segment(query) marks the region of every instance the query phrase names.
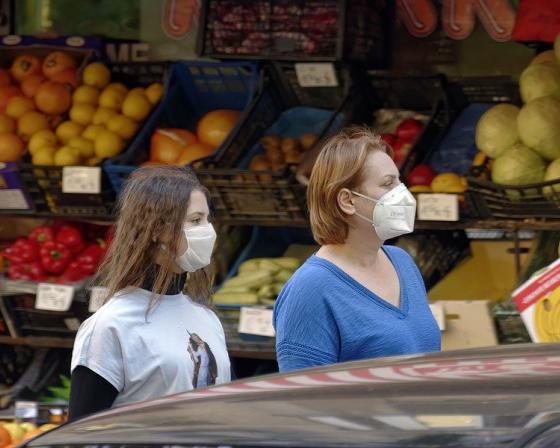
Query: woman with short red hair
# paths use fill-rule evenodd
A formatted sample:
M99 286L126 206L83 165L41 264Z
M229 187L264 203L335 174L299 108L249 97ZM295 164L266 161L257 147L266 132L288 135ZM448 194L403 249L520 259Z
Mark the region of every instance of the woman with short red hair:
M277 336L277 354L280 370L287 371L353 360L436 351L440 350L440 333L429 307L425 287L420 272L410 256L398 247L383 245L386 241L413 231L416 206L415 198L400 181L398 169L392 159L392 149L368 128L354 127L342 131L326 142L313 168L308 189L311 228L315 239L322 246L292 277L281 292L275 307L274 320Z

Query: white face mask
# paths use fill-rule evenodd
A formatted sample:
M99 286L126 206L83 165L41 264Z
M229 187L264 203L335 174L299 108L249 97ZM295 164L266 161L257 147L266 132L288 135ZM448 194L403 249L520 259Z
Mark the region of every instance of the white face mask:
M184 229L184 231L188 246L187 250L181 255L176 257L176 262L185 272L194 272L209 265L210 263L213 250L216 239L216 233L212 224L207 224Z
M416 200L404 184L401 183L377 200L353 191L353 194L376 203L373 212L373 217L370 219L357 213L358 216L372 224L377 234L381 241L385 241L406 234L413 232L416 210Z

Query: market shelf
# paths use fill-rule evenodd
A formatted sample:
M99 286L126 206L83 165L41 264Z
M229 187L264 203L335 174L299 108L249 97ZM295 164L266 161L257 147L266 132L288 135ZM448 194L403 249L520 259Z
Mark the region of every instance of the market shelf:
M73 339L64 338L44 337L20 337L0 336L0 344L15 345L24 345L33 347L54 348L72 348L74 343Z
M76 221L81 221L94 222L107 225L113 222L115 218L114 216L98 215L66 214L59 213L58 214L47 211L21 210L0 209L0 216L25 217L31 218L54 219L62 219Z

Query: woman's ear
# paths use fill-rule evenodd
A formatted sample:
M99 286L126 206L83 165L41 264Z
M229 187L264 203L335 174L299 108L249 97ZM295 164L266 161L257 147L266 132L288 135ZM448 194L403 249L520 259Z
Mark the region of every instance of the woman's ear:
M354 215L356 212L354 201L355 200L354 196L348 188L342 188L337 195L337 201L338 205L342 211L344 213L350 216Z

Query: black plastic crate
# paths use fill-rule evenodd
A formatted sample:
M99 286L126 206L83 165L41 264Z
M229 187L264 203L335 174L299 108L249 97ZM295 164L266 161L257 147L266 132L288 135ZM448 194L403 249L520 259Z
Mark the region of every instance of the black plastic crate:
M500 185L487 180L469 177L468 181L469 187L467 194L470 207L474 210L478 217L485 219L536 219L540 220L547 219L560 219L560 179L534 184L519 186Z
M198 51L200 55L218 58L284 60L331 61L347 59L361 61L372 67L387 68L390 61L392 34L395 7L392 1L382 0L204 0L202 7L201 24L198 39Z
M52 213L58 215L70 215L94 217L108 217L112 215L115 196L110 182L104 169L101 174L101 190L99 194L85 194L63 193L62 188L62 179L63 167L55 166L45 166L33 165L27 159L18 164L20 177L34 206L35 212L46 213ZM129 88L140 87L145 87L152 83L165 81L167 63L149 62L129 62L108 64L111 71L111 82L122 82ZM145 121L148 121L158 106L156 105ZM142 124L137 132L141 133Z
M269 225L305 226L308 222L305 187L296 180L293 166L277 172L269 171L264 172L252 171L245 166L249 155L258 153L259 149L258 145L265 132L276 122L283 112L299 106L304 106L328 111L329 116L318 134L318 143L337 130L350 115L349 111L345 111L351 84L351 76L348 68L343 65L337 67L338 86L320 88L320 94L310 93L315 88L302 88L297 82L293 64L276 64L264 68L261 87L256 98L249 108L243 122L225 146L213 158L197 168L197 174L202 182L211 192L216 220L242 225L260 224Z
M70 215L105 218L111 216L115 197L110 183L105 173L101 170L101 192L97 194L62 193L62 184L63 168L56 166L39 166L23 162L18 164L20 177L29 196L32 200L35 211L41 213L51 213L57 215Z
M374 111L382 108L387 109L401 109L422 113L430 118L408 155L403 159L400 169L401 174L404 179L416 165L427 160L445 135L455 116L456 109L446 77L440 74L405 74L369 71L365 79L365 86L361 95L361 100L366 102L365 106L368 111L368 117L371 125Z
M517 186L496 184L490 180L490 169L487 158L486 164L472 169L467 180L469 185L466 197L472 215L484 219L560 219L560 180L555 180L534 184ZM495 77L466 77L453 79L454 84L460 87L458 103L464 106L470 103L486 103L493 104L506 103L521 104L518 85L511 77L503 76Z
M36 296L28 293L20 295L4 296L0 298L3 302L3 311L8 315L3 318L11 323L11 328L17 333L11 335L14 337L41 337L74 338L79 324L89 317L88 308L88 302L83 298L76 297L73 302L69 310L64 312L40 310L34 308Z

